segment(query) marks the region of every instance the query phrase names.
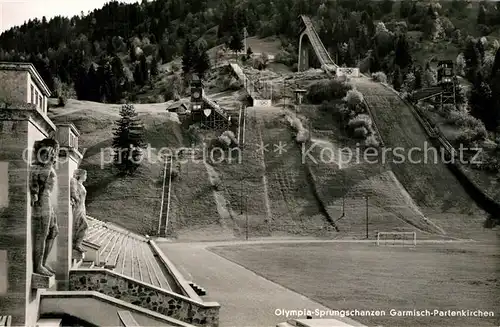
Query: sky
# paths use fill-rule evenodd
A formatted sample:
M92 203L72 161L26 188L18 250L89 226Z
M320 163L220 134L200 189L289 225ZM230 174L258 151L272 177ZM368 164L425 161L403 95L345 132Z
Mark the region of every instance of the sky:
M79 15L82 10L85 14L90 11L96 8L100 8L111 0L0 0L0 33L14 26L21 25L27 20L37 18L41 19L44 15L48 20L51 18L58 15L67 16ZM137 0L120 0L120 2L132 3L137 2Z

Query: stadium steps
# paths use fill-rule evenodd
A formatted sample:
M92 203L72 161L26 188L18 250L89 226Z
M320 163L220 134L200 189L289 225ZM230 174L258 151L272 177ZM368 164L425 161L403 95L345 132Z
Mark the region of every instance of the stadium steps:
M148 239L127 231L120 227L113 224L105 223L96 219L88 217L89 227L85 241L96 244L99 248L100 264L88 266L87 261L79 265L78 268L105 268L154 286L167 290L171 290L168 280L153 252L148 242Z
M0 326L5 327L10 327L12 322L12 316L10 315L0 315Z
M188 282L189 284L193 289L199 296L205 296L207 294L205 289L196 284L192 282Z

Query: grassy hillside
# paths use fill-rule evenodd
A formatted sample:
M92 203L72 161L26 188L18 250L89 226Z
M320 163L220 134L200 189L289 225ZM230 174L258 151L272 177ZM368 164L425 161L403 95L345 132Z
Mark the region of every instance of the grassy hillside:
M159 181L162 165L156 151L163 147L178 147L182 145L183 136L181 127L174 117L166 112L164 103L149 105L136 105L136 110L145 126L147 141L153 149L145 154L145 159L136 176L130 177L118 178L111 164L110 149L112 142L114 122L119 118L119 105L106 105L98 103L70 100L65 108L51 109L49 116L56 123L72 122L80 132L79 147L84 156L80 168L88 170L88 179L85 185L87 189L87 210L88 214L102 220L109 221L138 232L151 234L157 229L160 189L161 185Z
M172 229L169 234L181 239L199 238L208 239L225 239L230 238L233 234L231 218L227 212L225 200L219 196L209 177L214 176L213 171L207 164L202 161L202 153L193 160L191 156L187 157L182 162L178 177L172 183L172 193L170 218L171 222L170 226Z
M356 86L364 95L365 99L370 106L381 135L386 147L393 149L400 147L404 149L405 159L402 163L395 162L392 156L388 156L389 164L395 175L416 203L428 217L449 232L464 233L475 231L480 232L486 215L469 196L459 182L442 161L439 151L436 163L432 153L425 154L424 150L432 146L427 136L407 106L393 93L383 86L363 78L356 81ZM410 161L409 152L412 148L421 150L413 152Z

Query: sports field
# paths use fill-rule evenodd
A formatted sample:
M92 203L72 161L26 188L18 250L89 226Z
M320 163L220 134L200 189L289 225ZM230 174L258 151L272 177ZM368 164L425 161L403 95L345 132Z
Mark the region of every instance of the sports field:
M459 243L427 244L419 244L414 248L390 245L377 247L367 243L303 243L301 244L262 244L212 247L210 250L270 280L319 302L329 308L341 310L380 310L386 312L386 316L372 317L353 317L360 322L372 326L500 326L500 256L497 244ZM390 310L450 310L490 311L494 313L494 317L445 317L433 316L421 317L411 316L403 317L391 316ZM308 309L312 310L316 308L284 308L291 310Z

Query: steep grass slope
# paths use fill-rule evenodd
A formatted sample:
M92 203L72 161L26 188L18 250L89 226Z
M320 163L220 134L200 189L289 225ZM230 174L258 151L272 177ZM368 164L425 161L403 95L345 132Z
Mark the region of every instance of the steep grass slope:
M302 162L301 150L295 141L287 121L279 114L280 110L273 116L268 113L276 108L256 108L255 113L259 118L259 111L266 111L268 115L261 115L259 119L259 129L263 131L263 143L268 146L264 154L271 217L270 222L270 227L275 234L284 233L299 234L306 234L322 236L333 233L334 229L322 207L320 202L315 196L314 187L308 175L307 168Z
M210 171L213 175L212 169L208 170L207 163L203 162L202 153L196 153L195 156L190 156L182 159L178 176L172 183L172 187L171 210L170 215L171 219L170 228L172 228L171 234L182 240L191 239L225 239L233 237L233 231L231 227L227 227L231 220L224 213L224 204L222 199L218 201L218 195L211 181Z
M354 141L345 137L343 131L338 128L338 124L329 112L315 107L303 106L299 116L309 121L312 129L312 140L304 148L304 161L309 167L316 186L316 191L336 225L341 235L358 238L366 236L366 217L368 213L368 224L369 236L373 237L377 231L418 231L420 238L428 233L443 234L443 230L431 221L427 220L387 166L382 164L380 158L370 157L368 163L363 157L363 148L357 147Z
M214 168L220 175L224 195L229 203L230 212L240 230L244 231L248 227L252 232L252 236L268 236L270 232L269 225L269 204L267 180L265 173L265 167L264 154L261 147L262 141L262 134L258 127L258 121L252 113L251 108L246 111L245 134L245 143L241 151L232 151L233 155L230 160L228 156L220 163L214 164Z
M152 149L146 152L143 163L134 177L117 177L111 163L111 151L114 123L119 117L119 105L109 105L83 101L70 100L64 108L52 108L49 116L56 124L70 122L74 124L80 132L79 144L80 150L84 155L80 168L88 170L88 178L85 184L87 191L87 210L88 214L102 220L113 222L136 232L152 234L157 228L161 184L159 180L162 165L157 155L160 148L165 147L177 147L182 145L182 131L174 116L165 112L165 104L141 105L135 105L136 109L145 127L145 137Z
M480 230L484 219L484 213L469 196L443 162L439 148L437 158L427 149L433 146L411 111L401 99L391 91L380 84L372 82L365 78L351 80L364 95L366 101L372 109L373 116L380 130L381 137L389 149L387 159L389 166L397 178L413 199L431 219L435 221L445 229L465 232L469 229ZM404 153L406 159L401 163L390 154L397 148L404 149L397 153ZM443 212L452 213L458 217L454 221L438 214ZM458 218L461 214L465 217Z

